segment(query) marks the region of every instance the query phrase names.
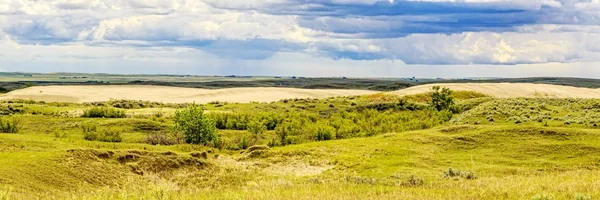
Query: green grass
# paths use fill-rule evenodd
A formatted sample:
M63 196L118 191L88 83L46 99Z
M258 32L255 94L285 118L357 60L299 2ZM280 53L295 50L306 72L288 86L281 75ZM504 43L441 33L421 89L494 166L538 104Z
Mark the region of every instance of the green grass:
M520 124L534 124L547 126L560 127L600 128L600 100L594 99L541 99L498 99L484 103L460 116L453 119L452 122L456 124L495 124L499 123Z
M597 156L600 151L600 130L591 125L599 109L597 100L559 99L494 99L478 95L464 94L457 103L464 110L453 115L452 120L421 129L381 129L371 136L313 142L311 139L295 145L242 149L239 145L245 141L249 145L266 145L278 136L277 130L267 130L257 139L247 130L219 130L225 143L223 150L189 144L157 145L147 144L147 136L172 132L174 109L144 108L124 110L127 118L84 118L79 115L56 115L61 112L81 112L98 105L63 105L16 102L0 104L24 110L11 114L23 121L20 131L15 134L0 134L0 199L267 199L539 199L545 197L556 199L594 199L600 197L600 165ZM289 100L271 103L227 104L222 102L205 105L208 113L257 112L298 112L316 115L317 127L313 131L322 135L328 131L321 120L369 104L398 102L399 98L383 95L334 98L320 100ZM84 130L99 132L105 129L120 130L121 143L84 140ZM418 111L372 111L392 116L402 112L419 112ZM564 120L579 120L585 123L564 124ZM520 123L512 121L515 117L531 119ZM539 122L535 119L545 116L549 112L550 118ZM323 112L332 110L330 103L336 109L331 116ZM425 105L418 97L412 103ZM490 114L495 122L485 121ZM90 128L89 124L96 124L96 131ZM459 169L462 175L456 175Z

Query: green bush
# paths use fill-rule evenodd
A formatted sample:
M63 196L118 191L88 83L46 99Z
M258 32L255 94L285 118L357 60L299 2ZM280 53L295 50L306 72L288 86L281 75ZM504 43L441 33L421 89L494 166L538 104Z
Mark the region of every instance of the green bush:
M18 133L20 129L22 126L22 121L18 118L13 118L9 120L9 119L0 118L0 132L5 133Z
M120 130L116 129L105 129L101 131L99 141L106 142L112 142L117 143L122 141L121 132Z
M121 130L115 129L103 129L99 131L98 130L97 125L93 124L85 124L81 126L83 134L85 140L92 141L112 142L117 143L122 141L121 132Z
M452 92L453 91L448 88L442 88L438 86L434 86L432 89L431 96L431 101L430 105L439 111L446 110L450 109L454 104L454 100L452 96Z
M113 108L101 107L94 107L96 108L91 108L84 111L82 117L89 118L125 118L126 116L124 111Z
M242 138L238 146L240 150L241 149L247 149L249 146L247 139L245 138L246 137Z
M187 108L182 110L177 110L174 119L176 124L175 126L176 130L182 131L185 137L186 143L195 144L200 144L205 145L209 144L215 140L219 137L216 127L215 121L205 115L202 107L197 105L192 105Z
M100 136L99 137L99 133L94 131L95 132L83 132L84 138L85 140L92 141L97 141Z
M266 127L263 123L263 122L257 119L253 120L248 124L248 131L253 135L255 139L259 139L264 132L266 131Z
M316 136L315 140L320 141L330 140L335 139L335 129L329 125L324 123L318 123L316 126Z

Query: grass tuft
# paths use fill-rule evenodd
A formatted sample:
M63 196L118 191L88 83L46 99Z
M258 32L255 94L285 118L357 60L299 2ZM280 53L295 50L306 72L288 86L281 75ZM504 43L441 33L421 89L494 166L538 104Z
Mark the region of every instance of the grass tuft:
M126 116L125 112L121 110L113 108L103 107L94 107L96 108L91 108L84 111L82 117L89 118L125 118Z
M5 133L18 133L21 128L22 124L22 122L20 118L14 118L10 119L0 118L0 132Z

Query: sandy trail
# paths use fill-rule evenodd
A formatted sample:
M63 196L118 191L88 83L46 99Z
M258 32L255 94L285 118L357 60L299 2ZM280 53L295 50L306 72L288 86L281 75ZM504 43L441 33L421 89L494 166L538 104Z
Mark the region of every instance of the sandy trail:
M220 101L246 103L251 101L260 102L267 102L278 101L283 99L304 98L325 98L337 96L347 96L371 94L377 93L376 91L358 90L338 90L316 89L273 88L238 88L211 90L205 89L188 88L157 86L143 86L125 85L123 86L39 86L27 88L10 92L4 95L0 96L0 100L19 99L53 102L72 102L77 103L88 102L107 101L113 99L140 100L157 102L172 103L206 103L214 101Z
M489 95L495 97L505 98L526 97L537 97L560 98L600 98L600 89L579 88L577 87L555 85L543 84L520 83L451 83L447 84L431 84L412 87L390 93L401 95L408 95L429 92L433 86L438 85L436 86L446 87L456 91L460 90L469 91L473 91Z

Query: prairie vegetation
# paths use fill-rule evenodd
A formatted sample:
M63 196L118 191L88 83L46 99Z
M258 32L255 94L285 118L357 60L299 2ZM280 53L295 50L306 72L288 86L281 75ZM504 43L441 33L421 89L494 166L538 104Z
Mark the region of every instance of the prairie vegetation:
M426 93L400 97L387 93L319 99L286 99L269 103L241 103L215 102L199 105L116 100L84 104L7 100L0 105L3 116L0 121L0 149L0 199L316 199L592 199L600 197L599 172L597 155L600 151L600 101L595 99L495 98L475 92L453 91L438 88Z

